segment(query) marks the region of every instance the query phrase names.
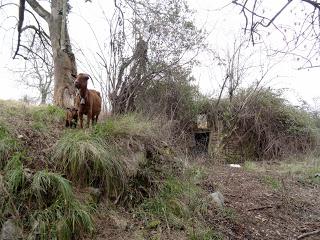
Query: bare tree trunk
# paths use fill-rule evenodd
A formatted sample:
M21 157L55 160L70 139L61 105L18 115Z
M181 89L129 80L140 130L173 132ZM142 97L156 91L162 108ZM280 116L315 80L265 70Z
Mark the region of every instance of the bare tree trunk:
M52 47L53 52L54 72L54 94L53 98L56 105L63 107L73 105L73 98L75 94L75 89L73 83L73 79L72 75L76 75L77 73L75 58L73 53L71 47L68 31L66 24L66 8L67 0L57 0L51 2L51 17L49 22L49 26L50 36Z
M26 0L29 4L36 13L46 21L49 27L50 39L52 48L54 68L54 92L53 99L55 104L61 107L72 106L73 104L73 98L75 94L75 88L73 84L73 79L72 75L76 75L77 73L75 58L71 48L70 40L68 32L67 23L67 0L51 0L51 14L43 8L37 0Z
M54 55L54 94L53 98L55 104L62 107L71 106L73 105L73 98L75 94L75 88L74 88L72 75L76 73L75 60L73 55L70 55L59 48Z
M44 92L42 92L41 95L41 100L40 104L46 104L47 96L48 95Z
M146 76L147 54L148 46L146 42L141 38L140 38L136 46L132 57L126 61L122 63L119 70L118 79L116 86L113 90L110 95L110 99L112 106L112 114L120 114L130 112L135 110L135 100L138 90L141 86L146 80L145 74ZM128 67L130 70L128 75L124 75L124 72Z

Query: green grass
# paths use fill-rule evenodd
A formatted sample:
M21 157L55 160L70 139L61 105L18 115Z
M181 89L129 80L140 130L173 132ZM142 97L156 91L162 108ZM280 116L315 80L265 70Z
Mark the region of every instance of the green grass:
M201 188L197 186L198 179L203 177L203 170L201 169L192 168L187 170L181 179L171 177L165 180L161 186L159 191L153 198L147 199L137 208L137 213L139 217L145 224L148 229L154 229L162 226L166 228L181 230L182 229L186 232L189 239L222 239L212 230L208 229L205 223L200 216L206 214L209 203L205 197L205 194Z
M47 208L43 209L33 212L30 218L31 225L33 230L30 234L30 238L34 237L35 233L37 233L40 235L40 239L64 239L62 240L74 239L74 237L79 237L79 234L86 232L92 232L94 228L93 221L90 213L90 209L84 205L79 203L76 199L69 202L62 199L58 199L54 203Z
M32 229L37 229L40 233L40 239L48 239L48 235L52 238L64 239L66 240L78 235L82 232L93 232L93 221L90 213L92 210L88 207L80 203L74 196L70 182L57 173L50 172L43 170L34 174L30 189L30 193L36 200L38 208L31 214L31 221Z
M18 151L19 147L20 147L18 141L11 136L10 133L10 132L6 125L0 122L0 169L3 168L6 163L12 154L16 151Z
M210 229L206 228L193 228L193 230L189 236L189 239L192 240L221 240L224 238L219 234L218 234L214 231Z
M8 101L0 100L0 121L6 122L13 117L18 122L28 119L29 121L30 117L34 124L38 123L42 123L47 126L50 124L57 122L61 122L65 117L65 112L62 108L52 105L43 105L39 106L27 105L21 102L15 101Z
M269 186L270 187L274 190L279 190L281 188L281 184L279 180L274 178L274 177L266 175L267 176L263 176L262 178L262 182Z
M110 138L130 136L151 137L158 138L158 134L157 129L160 129L155 121L147 120L141 116L137 114L131 113L132 114L121 115L108 118L103 122L96 125L95 130L95 134L101 137L106 138Z
M31 111L32 119L36 122L42 122L46 124L49 124L54 122L58 122L62 121L65 117L65 112L62 108L52 105L44 105L40 106L35 106L30 109Z
M18 192L19 190L25 186L26 177L25 176L22 162L23 154L20 153L16 153L7 164L5 168L5 175L9 191L14 194Z
M0 116L2 119L3 120L7 118L14 117L21 117L25 115L28 111L29 107L22 103L17 101L9 100L0 100Z
M243 168L247 171L254 171L258 170L258 168L257 163L250 161L246 161L243 166Z
M316 174L320 173L320 158L312 155L300 155L298 156L294 156L288 159L282 160L284 161L279 161L279 165L272 165L255 162L248 161L244 163L244 169L248 171L267 173L267 171L272 171L278 174L283 175L289 175L294 177L300 181L306 183L320 185L320 178L315 176ZM281 185L279 181L273 177L269 176L262 177L262 182L268 185L275 190L280 189Z
M220 209L219 213L223 218L232 220L236 220L237 216L237 215L234 209L226 207L225 207L221 209Z
M20 142L13 133L18 134L23 134L27 131L39 132L43 133L53 129L57 126L53 123L63 124L61 122L64 118L65 114L64 110L58 107L50 105L44 106L29 106L19 102L11 101L6 101L0 100L0 170L4 167L14 152L20 151L22 145L22 141Z
M44 122L42 122L38 121L40 122L35 122L32 124L32 128L34 131L43 132L48 130L48 129Z
M33 239L37 238L44 239L68 239L77 238L83 232L93 232L93 221L91 215L92 209L78 201L74 195L69 181L58 174L44 170L33 173L24 168L23 163L25 159L25 155L20 153L14 155L5 167L5 176L0 178L0 183L1 193L6 193L0 197L0 205L1 209L0 220L3 223L9 215L19 216L19 224L23 225L25 230L29 234L28 239Z
M43 171L39 171L33 176L33 180L31 184L31 190L36 197L36 198L38 202L39 206L44 203L50 198L59 199L63 199L68 202L71 202L72 198L73 198L71 184L70 186L70 182L57 173L49 172L46 170L41 170Z
M82 185L87 185L95 187L100 187L107 191L108 194L113 195L121 194L124 190L126 179L125 169L114 150L109 146L100 138L93 136L90 132L80 131L69 131L58 141L53 150L53 155L52 159L57 168L64 172L73 182Z
M281 162L280 161L280 165L275 169L271 169L282 175L288 175L296 177L301 182L303 182L313 184L320 184L320 180L319 177L315 177L316 173L320 173L320 158L310 155L312 156L300 156L291 158Z

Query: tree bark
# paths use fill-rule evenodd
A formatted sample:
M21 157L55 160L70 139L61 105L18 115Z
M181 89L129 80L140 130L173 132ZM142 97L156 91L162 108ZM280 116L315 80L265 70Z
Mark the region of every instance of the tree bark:
M136 109L135 104L135 99L137 95L138 90L146 80L146 74L147 54L148 46L146 42L141 38L140 38L136 46L132 57L122 63L120 67L119 72L118 78L116 86L113 90L110 95L110 99L112 106L112 114L121 114L134 111ZM126 68L130 68L128 76L123 74ZM133 65L130 67L131 63Z
M41 102L40 103L41 105L46 104L47 98L47 94L44 92L42 92L41 95Z
M61 107L66 107L73 106L75 93L75 89L72 76L77 74L75 59L71 46L68 31L66 24L66 12L65 14L67 1L65 0L56 0L51 2L51 15L49 25L50 36L52 47L53 52L54 72L54 93L53 97L55 104Z
M67 15L66 11L67 7L67 0L51 0L51 14L44 9L38 2L37 0L27 0L27 1L34 11L48 23L50 39L52 48L54 68L54 90L53 99L55 104L61 107L69 107L74 105L75 88L73 83L73 79L72 75L76 75L77 73L75 57L72 51L67 25L67 20L66 22Z

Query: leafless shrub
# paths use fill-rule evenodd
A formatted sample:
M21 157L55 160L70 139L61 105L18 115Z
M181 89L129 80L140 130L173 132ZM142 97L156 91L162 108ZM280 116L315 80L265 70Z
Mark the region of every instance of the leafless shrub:
M243 157L258 159L273 159L280 158L293 154L306 153L314 149L318 143L319 131L316 127L315 123L310 114L291 105L281 96L281 92L277 92L269 89L261 89L248 96L249 89L238 92L232 104L226 100L222 101L218 111L215 111L216 116L210 117L217 119L223 123L223 148L227 148L231 144L236 146L236 150Z

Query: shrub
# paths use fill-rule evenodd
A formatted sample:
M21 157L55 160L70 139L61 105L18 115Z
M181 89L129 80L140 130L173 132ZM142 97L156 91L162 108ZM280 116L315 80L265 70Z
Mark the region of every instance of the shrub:
M287 101L281 97L281 93L266 89L262 89L253 93L250 88L237 93L232 102L225 99L221 101L219 108L212 112L211 119L218 119L222 122L223 128L221 134L223 137L223 147L234 146L236 151L246 160L251 159L269 159L282 158L292 154L306 153L312 150L316 147L319 137L319 129L316 128L315 123L310 114L291 105Z
M188 129L189 125L195 120L197 115L205 110L206 106L210 103L209 99L201 94L197 86L193 84L194 79L191 75L191 70L180 66L178 66L173 69L168 67L168 71L164 70L161 72L161 76L159 80L158 79L150 82L138 95L136 101L137 111L149 116L164 117L165 119L177 121L179 129Z

